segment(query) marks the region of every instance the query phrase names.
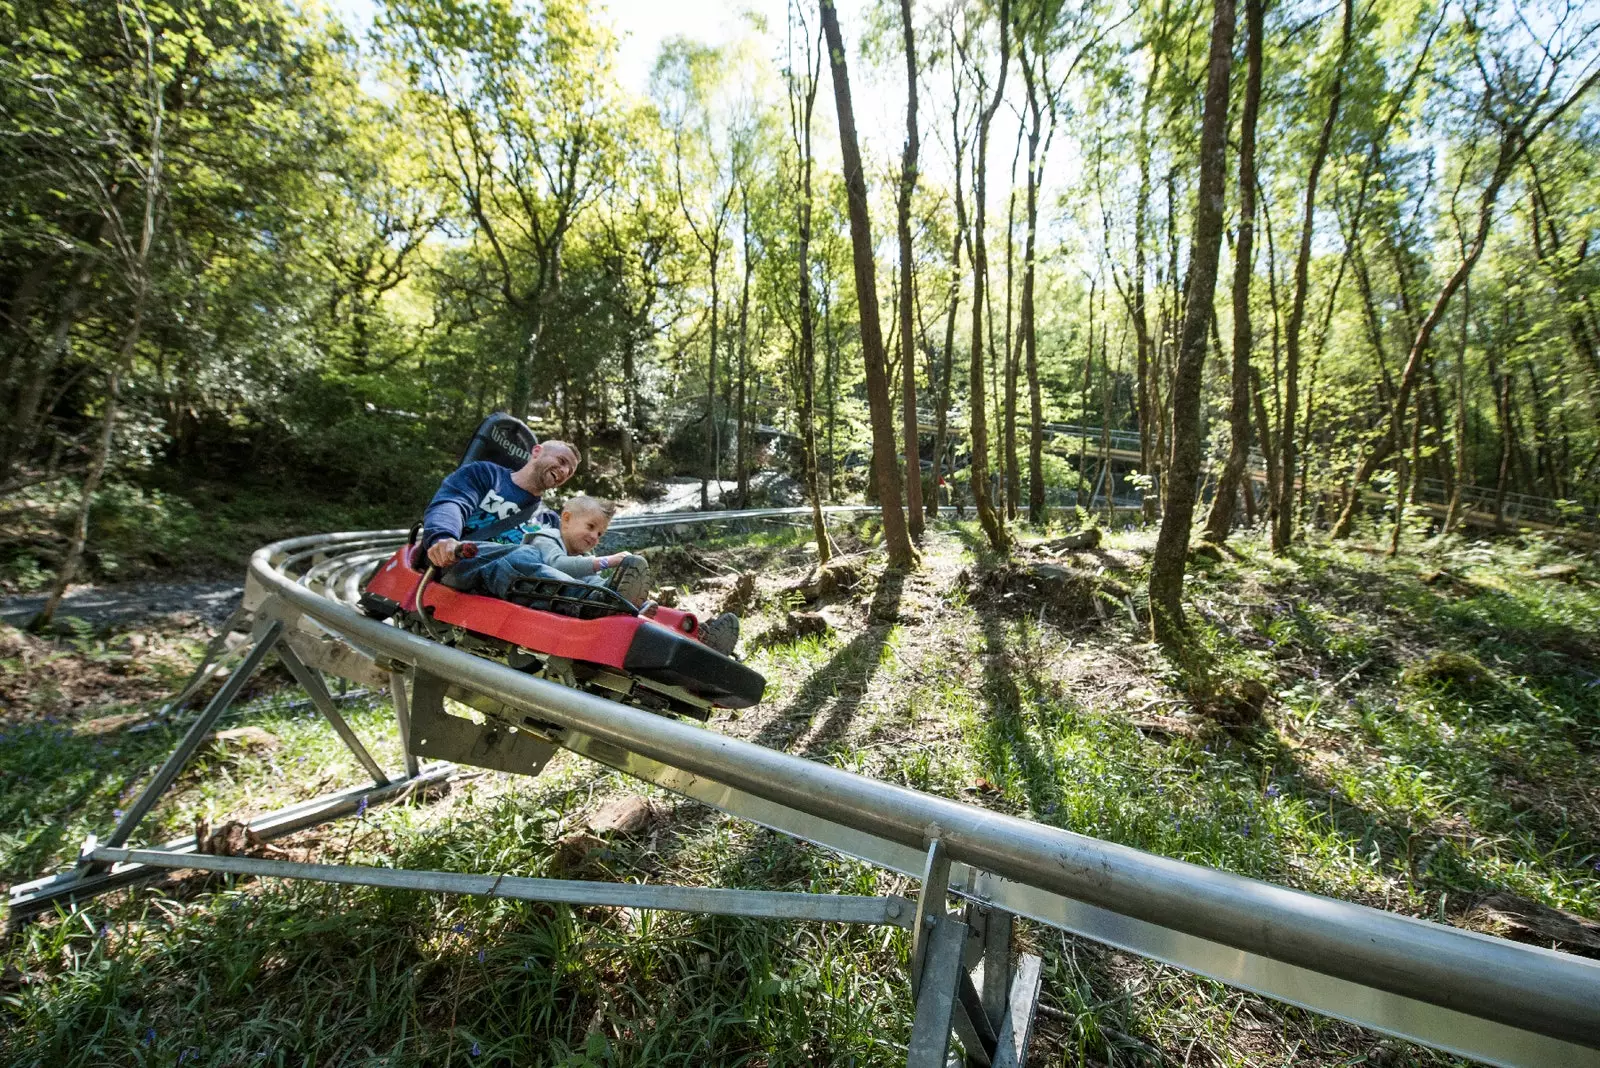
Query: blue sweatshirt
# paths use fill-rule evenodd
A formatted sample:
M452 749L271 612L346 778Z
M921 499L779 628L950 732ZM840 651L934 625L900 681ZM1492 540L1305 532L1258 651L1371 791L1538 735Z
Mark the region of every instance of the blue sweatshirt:
M535 509L523 523L499 534L494 540L503 543L517 544L546 525L559 526L559 514L539 508L540 498L515 484L511 470L488 460L463 465L446 478L424 512L422 546L424 550L443 538L472 541L474 531L484 529L533 504Z

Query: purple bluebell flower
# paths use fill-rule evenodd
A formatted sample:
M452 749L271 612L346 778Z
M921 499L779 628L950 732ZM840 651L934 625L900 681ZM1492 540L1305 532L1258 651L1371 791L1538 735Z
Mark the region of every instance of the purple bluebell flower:
M358 817L363 816L368 806L368 797L364 794L359 800L358 807L356 813Z
M1280 796L1281 790L1279 786L1275 783L1268 786L1264 794L1269 798L1276 798Z
M475 1058L481 1055L481 1049L479 1043L474 1042L471 1049L471 1056Z
M152 1044L156 1037L156 1029L152 1026L147 1028L142 1040L142 1045L148 1046Z
M458 922L453 925L451 929L453 933L460 934L465 931L465 924L462 922Z
M477 961L481 964L485 962L486 958L486 950L480 948L477 952Z
M123 809L117 808L113 810L113 815L114 819L121 820L125 814Z

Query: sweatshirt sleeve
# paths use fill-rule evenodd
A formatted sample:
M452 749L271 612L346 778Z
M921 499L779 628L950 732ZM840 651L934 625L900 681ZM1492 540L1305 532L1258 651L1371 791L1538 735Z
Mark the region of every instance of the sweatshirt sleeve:
M477 508L486 493L493 488L493 472L487 464L475 463L459 468L446 477L424 512L422 546L425 550L438 541L446 538L460 539L465 522Z
M590 555L571 555L567 554L558 534L554 532L539 532L527 544L539 554L543 563L575 578L584 579L596 574L599 569L598 557Z

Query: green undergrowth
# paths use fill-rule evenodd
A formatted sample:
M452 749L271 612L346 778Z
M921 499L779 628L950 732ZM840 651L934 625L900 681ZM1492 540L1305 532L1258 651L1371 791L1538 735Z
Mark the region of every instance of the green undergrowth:
M1132 590L1137 624L1123 610L1076 621L1043 616L1022 598L999 602L971 597L975 574L992 564L972 523L933 533L922 570L900 579L872 564L859 588L807 606L831 622L830 633L762 646L749 659L770 681L762 706L710 728L873 777L1208 866L1448 923L1490 930L1472 907L1489 892L1600 919L1600 652L1591 620L1600 617L1596 565L1582 558L1571 581L1533 577L1568 556L1541 541L1451 542L1396 559L1320 541L1277 559L1241 534L1220 560L1195 562L1186 595L1197 651L1217 680L1253 680L1270 695L1258 719L1221 724L1190 701L1191 666L1168 662L1145 640L1148 531L1117 531L1073 566L1100 570ZM0 991L0 1059L12 1064L711 1065L903 1064L911 1014L903 931L563 907L268 880L234 882L190 876L29 925L8 942ZM486 775L287 840L291 858L423 869L865 894L911 892L908 882L561 755L537 779ZM1447 1064L1451 1059L1028 923L1020 940L1045 960L1044 1006L1031 1064ZM7 726L0 749L0 865L9 880L41 874L70 857L172 746L172 729L85 737L80 723ZM273 734L276 749L208 752L156 815L146 841L360 782L359 769L288 690L264 695L232 717ZM811 562L806 529L790 527L671 549L692 607L705 612L733 569L759 574L746 637L774 628L800 603L792 590ZM633 792L652 799L656 816L636 834L594 836L585 821L604 800ZM386 703L351 703L350 720L387 767L399 762Z
M328 494L321 480L175 478L169 475L146 484L114 479L97 493L91 515L91 536L78 582L109 582L203 576L237 578L255 549L279 538L324 531L394 527L396 515L409 515L424 502ZM53 581L80 504L80 485L65 478L18 492L0 502L0 518L6 530L0 538L0 592L30 593L46 588Z

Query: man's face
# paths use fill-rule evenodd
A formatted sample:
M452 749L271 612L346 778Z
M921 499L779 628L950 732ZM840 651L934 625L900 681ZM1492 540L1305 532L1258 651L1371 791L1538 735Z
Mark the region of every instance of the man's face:
M561 534L568 553L574 555L586 555L592 553L611 521L600 511L593 509L581 509L576 511L569 509L563 511L561 519Z
M570 446L563 442L551 440L535 446L527 466L531 469L531 476L526 487L535 493L544 493L565 483L574 473L576 466L576 457Z

